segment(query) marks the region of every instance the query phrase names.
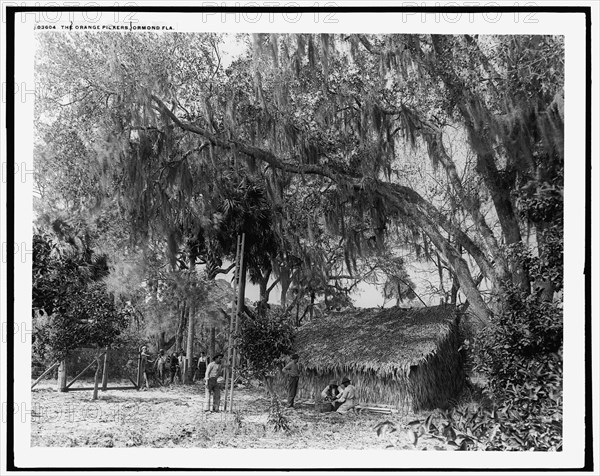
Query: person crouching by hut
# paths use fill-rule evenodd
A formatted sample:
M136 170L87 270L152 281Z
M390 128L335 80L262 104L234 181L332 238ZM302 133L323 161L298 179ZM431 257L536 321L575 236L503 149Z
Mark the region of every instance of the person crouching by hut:
M331 380L327 386L325 387L321 393L321 397L323 401L331 404L330 411L335 411L342 403L333 403L341 394L339 387L336 380Z
M335 412L342 414L346 413L356 406L356 390L348 377L344 377L341 383L342 387L342 391L340 395L334 400L333 404L339 403L340 405Z
M218 379L224 371L224 367L222 363L223 354L217 354L208 365L205 375L205 400L204 411L210 411L210 399L212 394L213 399L212 410L214 412L218 412L220 403L220 389Z
M294 408L294 401L297 393L299 378L299 370L298 363L299 357L296 353L291 356L291 360L281 371L288 376L288 385L287 408Z

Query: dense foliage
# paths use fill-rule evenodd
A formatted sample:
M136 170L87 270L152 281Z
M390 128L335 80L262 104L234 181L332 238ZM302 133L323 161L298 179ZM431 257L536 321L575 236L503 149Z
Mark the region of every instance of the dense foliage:
M555 305L513 290L510 303L501 317L500 323L481 332L470 350L475 354L476 363L474 369L489 379L485 392L487 396L473 410L465 412L460 427L464 432L468 427L476 437L485 442L485 448L495 450L562 450L562 416L563 412L562 397L562 313Z
M108 293L102 279L108 272L105 256L97 256L87 246L82 249L73 246L62 248L48 235L35 234L33 238L33 313L34 335L33 350L38 358L52 360L64 358L69 352L83 346L104 347L114 342L129 322L129 309L125 306L115 304L113 296Z
M545 287L538 287L534 293L527 293L515 286L507 285L503 294L504 306L495 324L480 332L468 347L474 360L474 370L489 379L485 391L488 398L471 411L466 411L457 426L465 432L467 428L484 443L484 448L491 450L562 450L563 403L562 399L563 377L563 323L562 304L560 300L550 301L544 298ZM555 256L542 255L537 257L518 251L528 273L538 282L555 281L556 289L562 289L562 241L554 238ZM547 232L556 234L561 228L562 220L558 218ZM535 206L537 210L543 212L543 207Z
M284 360L293 350L293 343L294 329L286 316L279 312L268 312L256 319L244 318L242 324L239 339L240 352L246 362L246 370L267 384L267 388L271 389L271 379L281 367Z

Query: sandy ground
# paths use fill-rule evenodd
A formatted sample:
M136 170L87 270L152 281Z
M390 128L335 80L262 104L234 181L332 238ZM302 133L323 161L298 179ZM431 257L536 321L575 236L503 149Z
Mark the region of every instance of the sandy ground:
M415 435L408 423L417 419L425 419L427 415L403 414L388 415L364 412L342 416L334 413L318 413L310 402L300 400L294 409L285 409L284 413L291 431L275 431L268 421L269 398L263 389L235 389L234 413L203 412L204 389L201 383L187 386L177 385L150 389L146 391L129 390L100 392L98 400L92 401L92 391L57 392L54 383L41 383L32 390L32 447L134 447L221 448L356 449L449 450L455 449L445 444L441 438L421 434L415 443ZM376 427L387 421L377 435Z

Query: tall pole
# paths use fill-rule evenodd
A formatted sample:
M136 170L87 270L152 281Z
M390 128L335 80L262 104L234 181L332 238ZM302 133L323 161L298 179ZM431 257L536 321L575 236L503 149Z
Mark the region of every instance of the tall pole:
M196 303L195 296L189 296L190 302L188 312L188 330L187 334L186 357L184 361L184 369L181 369L183 382L191 384L193 379L193 345L195 329L195 325ZM190 271L195 272L195 256L190 255ZM192 279L196 279L194 275Z
M236 311L235 316L235 334L237 335L239 328L239 319L244 306L245 283L241 281L244 277L244 262L245 240L245 233L243 233L241 239L241 254L239 264L238 279L239 279ZM235 376L237 353L237 343L233 348L233 352L231 376L231 385L229 399L230 397L229 407L229 411L233 412L233 399Z
M226 367L225 378L225 384L224 388L225 392L223 402L224 410L227 410L227 401L228 403L227 392L229 387L230 371L229 365L231 361L233 341L234 320L237 307L236 302L237 291L239 283L239 271L240 249L240 234L237 238L234 274L234 297L232 305L232 313L230 317L230 322L228 339Z

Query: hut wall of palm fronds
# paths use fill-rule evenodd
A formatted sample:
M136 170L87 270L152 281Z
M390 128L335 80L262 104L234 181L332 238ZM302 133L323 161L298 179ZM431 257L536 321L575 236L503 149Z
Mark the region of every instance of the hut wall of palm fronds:
M402 409L416 410L448 407L462 392L465 382L462 358L459 349L461 342L458 328L459 314L454 306L438 306L425 308L404 309L400 308L352 310L337 312L301 327L296 338L296 346L300 359L299 363L302 373L299 386L299 397L318 400L321 392L333 378L339 382L346 375L354 382L360 404L386 404ZM279 376L276 383L285 388L284 378Z

